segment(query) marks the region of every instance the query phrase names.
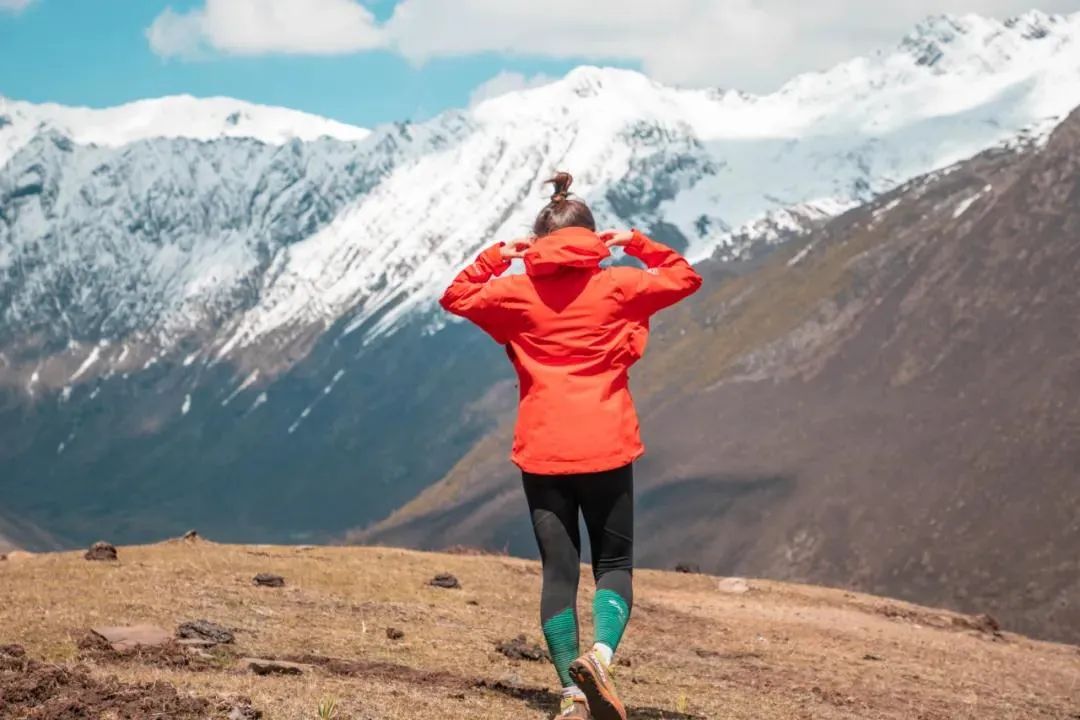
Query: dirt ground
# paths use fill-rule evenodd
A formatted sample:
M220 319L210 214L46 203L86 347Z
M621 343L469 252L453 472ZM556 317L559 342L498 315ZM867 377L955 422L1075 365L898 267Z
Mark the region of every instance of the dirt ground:
M63 720L70 718L216 718L304 720L326 716L346 720L404 720L436 718L528 719L549 717L557 702L554 673L543 657L538 621L539 568L537 563L505 557L423 553L383 548L236 546L181 540L141 547L121 547L118 562L87 562L79 552L25 556L0 562L0 717ZM745 584L702 575L639 571L632 622L618 656L617 679L633 720L740 719L1070 720L1080 719L1080 647L1037 642L996 629L992 618L971 617L853 593L753 580ZM152 623L172 631L182 622L203 618L233 630L235 643L201 650L172 645L146 652L116 653L87 637L91 626ZM259 676L250 671L245 656L298 662L300 674ZM591 578L582 575L583 636L590 637ZM251 578L262 572L284 576L285 587L258 587ZM429 583L440 572L455 575L461 587L444 588Z

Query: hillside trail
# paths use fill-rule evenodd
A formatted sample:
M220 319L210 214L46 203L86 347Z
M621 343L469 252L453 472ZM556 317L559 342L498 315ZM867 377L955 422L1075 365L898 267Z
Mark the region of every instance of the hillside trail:
M547 718L557 707L554 671L535 651L542 641L538 626L539 564L502 556L427 553L372 547L246 546L178 539L150 546L121 547L116 562L88 562L80 552L23 556L0 563L0 717L56 720L75 717L234 718L303 719L325 717L359 720L408 720L424 718ZM1059 720L1080 718L1080 649L998 631L992 618L968 616L840 590L658 571L638 571L634 616L614 669L632 720L748 719ZM173 631L181 623L205 619L233 631L235 642L208 648L180 645L122 653L88 640L90 627L151 624ZM252 581L259 572L282 576L283 587L257 585ZM591 601L591 578L582 576L581 608ZM263 669L294 674L256 675L251 658L263 658ZM587 610L581 635L591 637Z

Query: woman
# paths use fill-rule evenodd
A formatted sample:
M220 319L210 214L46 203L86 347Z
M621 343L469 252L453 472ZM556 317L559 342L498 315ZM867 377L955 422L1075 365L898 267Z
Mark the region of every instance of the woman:
M615 691L609 667L628 620L632 604L633 463L644 451L628 384L628 369L645 351L650 315L694 293L702 279L680 254L634 230L597 232L593 215L585 203L569 194L572 176L561 172L549 181L556 191L535 220L532 238L492 245L455 278L440 301L445 310L473 321L505 347L521 382L519 410L511 458L520 470L543 565L541 622L550 653L564 690L560 718L626 720L626 712ZM580 564L579 509L588 529L596 589L594 602L595 640L591 650L579 657L576 599ZM600 264L616 246L645 263L647 269L618 266L602 269ZM518 257L524 261L525 274L499 278Z

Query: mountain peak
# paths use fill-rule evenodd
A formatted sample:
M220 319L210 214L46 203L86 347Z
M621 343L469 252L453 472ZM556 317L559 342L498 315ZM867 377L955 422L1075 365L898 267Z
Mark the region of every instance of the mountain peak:
M953 69L960 69L964 66L979 63L993 67L1012 59L1018 53L1030 51L1026 44L1049 37L1061 26L1080 19L1080 13L1071 16L1051 15L1041 11L1034 10L1003 21L974 14L957 15L949 14L936 14L926 18L901 40L898 50L913 57L918 65L937 68L944 60Z
M55 131L71 138L76 143L115 147L151 138L185 138L199 140L213 140L227 137L250 138L269 144L281 144L294 139L309 141L324 137L347 141L359 141L368 136L369 130L300 111L280 107L261 105L227 97L199 98L186 94L139 100L103 109L46 103L37 104L0 98L0 166L38 132Z

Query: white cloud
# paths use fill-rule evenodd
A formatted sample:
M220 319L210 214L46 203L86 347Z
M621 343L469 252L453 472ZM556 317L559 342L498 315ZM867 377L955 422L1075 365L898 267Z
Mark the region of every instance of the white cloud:
M435 57L491 52L522 56L639 62L647 73L662 81L695 85L724 85L756 90L771 87L801 71L825 68L850 57L895 44L913 25L929 14L976 12L996 17L1029 11L1032 0L909 0L903 4L840 0L668 0L662 3L630 2L623 0L547 0L542 3L520 0L401 0L386 28L392 42L405 56L419 63ZM1040 3L1047 11L1074 11L1080 8L1076 0L1050 0Z
M35 0L0 0L0 10L19 12L30 4Z
M546 85L557 79L543 73L538 73L531 76L527 76L521 73L508 71L502 71L478 86L470 93L469 105L474 106L488 99L516 91Z
M170 6L164 10L153 22L146 32L151 48L159 55L165 57L179 56L189 58L200 55L205 50L204 17L201 13L195 11L185 14L175 13Z
M637 64L658 80L676 84L738 87L749 90L768 90L800 72L829 67L840 61L892 45L928 14L975 12L1000 17L1026 12L1034 0L907 0L904 4L843 0L667 0L662 3L615 0L400 0L388 22L380 25L358 0L206 0L205 6L185 14L165 10L147 32L153 47L162 55L192 55L203 49L229 53L345 53L385 46L418 63L441 57L489 53L597 62L614 61ZM1080 11L1080 0L1041 0L1042 9L1052 12ZM497 76L498 84L477 91L478 99L518 79Z
M383 44L383 35L369 10L354 0L207 0L204 6L185 13L178 13L167 7L146 30L152 50L160 55L190 57L211 50L232 54L251 55L267 53L332 54L353 52L375 48Z

